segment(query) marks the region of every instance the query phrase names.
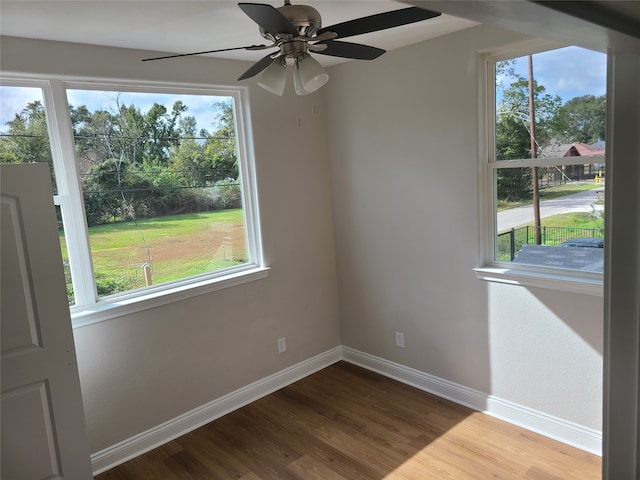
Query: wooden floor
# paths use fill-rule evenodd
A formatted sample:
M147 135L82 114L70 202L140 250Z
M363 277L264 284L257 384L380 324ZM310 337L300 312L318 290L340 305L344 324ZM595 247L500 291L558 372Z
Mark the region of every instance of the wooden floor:
M600 479L601 462L600 458L506 423L344 362L340 362L217 420L144 455L97 476L97 480L121 480L300 479L304 480L399 479L498 479L581 480Z

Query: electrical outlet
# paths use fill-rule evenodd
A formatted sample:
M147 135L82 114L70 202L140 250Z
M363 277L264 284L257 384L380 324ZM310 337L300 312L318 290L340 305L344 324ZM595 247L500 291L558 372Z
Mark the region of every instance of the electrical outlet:
M403 348L405 347L404 340L404 333L395 331L395 342L397 347Z
M277 340L278 352L279 353L284 353L286 350L286 337L282 337Z

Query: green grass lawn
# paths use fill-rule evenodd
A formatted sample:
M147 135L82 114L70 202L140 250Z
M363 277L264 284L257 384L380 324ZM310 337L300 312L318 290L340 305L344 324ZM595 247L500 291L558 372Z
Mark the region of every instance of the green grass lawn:
M557 245L568 239L567 234L573 238L577 236L598 237L604 237L604 222L602 217L594 214L583 212L572 212L544 218L541 221L543 244L552 245ZM516 254L524 244L531 244L535 243L535 228L529 228L529 230L523 227L534 227L534 222L515 228L514 243L514 250ZM510 239L510 235L502 235L498 237L498 260L503 261L511 261ZM585 229L584 233L578 230L574 232L563 231L562 229Z
M555 227L584 228L603 229L603 219L586 212L573 212L553 216L542 219L542 226Z
M602 184L597 185L593 182L575 182L562 185L546 188L540 190L540 199L541 201L553 199L577 193L602 187ZM517 207L531 204L533 200L529 199L530 200L514 201L498 200L497 205L497 211L501 211Z
M89 227L89 237L95 277L99 293L102 296L146 286L143 265L148 264L151 270L153 285L222 269L246 262L246 254L243 209L219 211L169 216ZM63 259L68 266L68 256L63 234L60 234ZM68 293L72 296L69 274L67 275Z

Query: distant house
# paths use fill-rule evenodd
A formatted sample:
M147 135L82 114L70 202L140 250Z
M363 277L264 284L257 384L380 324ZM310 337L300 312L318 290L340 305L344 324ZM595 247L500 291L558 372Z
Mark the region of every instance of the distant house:
M584 156L604 155L605 151L605 141L598 141L591 145L588 145L580 142L568 143L553 143L547 147L543 148L540 153L540 157L553 158Z
M543 173L542 184L546 186L550 186L560 183L564 183L568 180L575 181L592 179L598 176L602 177L604 170L605 141L598 141L591 145L586 144L579 142L561 144L557 143L552 144L544 148L540 153L542 158L555 158L585 156L583 157L603 156L603 163L589 163L578 165L567 165L559 169L555 168L549 169Z

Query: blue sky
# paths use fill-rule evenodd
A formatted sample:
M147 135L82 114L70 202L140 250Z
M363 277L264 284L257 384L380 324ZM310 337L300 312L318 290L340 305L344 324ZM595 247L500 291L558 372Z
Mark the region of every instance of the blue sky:
M560 96L563 103L575 97L590 94L597 96L604 95L606 91L606 55L601 53L574 47L568 47L560 49L553 50L533 55L533 63L534 77L538 84L546 87L546 93ZM518 59L515 69L516 73L526 78L528 77L528 62L526 56Z
M165 105L169 113L175 101L180 100L189 108L184 115L195 116L197 123L197 129L205 128L210 131L214 128L216 111L212 106L217 102L222 100L226 97L194 95L177 95L122 92L118 98L117 93L89 90L68 90L67 95L70 105L77 107L84 104L91 112L100 109L110 111L116 110L116 98L122 104L130 105L134 104L143 112L147 111L155 102ZM1 87L0 92L0 131L6 131L5 123L14 118L16 113L20 112L27 104L36 100L42 101L42 95L39 88Z

